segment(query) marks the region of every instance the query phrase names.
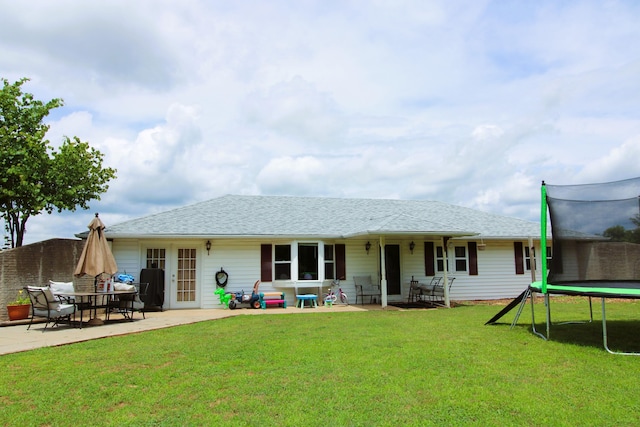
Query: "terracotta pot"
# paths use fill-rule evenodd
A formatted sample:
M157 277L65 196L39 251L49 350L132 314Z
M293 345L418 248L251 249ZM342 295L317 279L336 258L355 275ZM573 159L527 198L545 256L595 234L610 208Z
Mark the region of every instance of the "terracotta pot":
M26 319L29 317L31 306L29 303L24 305L15 305L7 306L8 316L9 314L9 320L19 320Z

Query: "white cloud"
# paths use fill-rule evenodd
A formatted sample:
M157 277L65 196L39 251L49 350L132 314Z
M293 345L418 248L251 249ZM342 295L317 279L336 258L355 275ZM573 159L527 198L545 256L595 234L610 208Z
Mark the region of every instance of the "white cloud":
M7 79L33 78L24 88L42 99L63 98L66 106L51 114L49 139L58 145L63 135L80 137L105 153L105 163L118 169L118 176L102 199L91 204L107 224L226 194L296 194L329 196L423 198L434 199L536 220L540 181L611 180L640 174L636 165L640 134L639 106L640 39L640 7L633 0L565 2L437 1L368 2L346 1L273 2L137 1L114 0L101 5L74 0L18 2L0 0L0 68ZM52 236L67 237L84 229L91 215L84 212L37 216L28 222L27 242Z
M346 128L346 120L341 114L333 100L327 94L319 93L315 87L299 77L294 77L291 81L278 83L270 88L267 94L255 93L248 94L245 104L247 118L253 126L262 126L286 137L298 140L303 144L311 142L320 143L323 148L326 144L338 142L343 139Z
M501 137L505 132L498 126L494 125L480 125L473 130L472 135L473 138L480 141Z
M640 176L640 164L637 159L640 159L640 134L626 141L621 146L614 146L604 157L589 161L579 174L577 178L583 182L600 182L618 179L624 179L636 176Z

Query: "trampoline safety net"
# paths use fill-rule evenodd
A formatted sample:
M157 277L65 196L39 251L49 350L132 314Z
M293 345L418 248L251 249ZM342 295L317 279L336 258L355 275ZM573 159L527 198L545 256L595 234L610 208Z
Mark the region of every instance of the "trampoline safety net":
M548 283L600 287L621 287L640 290L640 177L620 181L596 184L574 185L556 185L544 184L553 240L553 250L549 268Z

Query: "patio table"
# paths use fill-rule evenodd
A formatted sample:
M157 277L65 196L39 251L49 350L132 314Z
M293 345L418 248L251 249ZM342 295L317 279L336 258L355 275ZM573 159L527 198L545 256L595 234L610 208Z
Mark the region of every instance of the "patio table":
M66 297L73 297L76 305L83 305L85 302L85 298L89 309L89 325L100 325L105 324L103 320L97 317L97 308L108 308L110 302L114 300L116 296L135 295L137 291L135 290L123 290L121 291L99 292L72 292L56 293L55 295ZM131 313L130 320L133 321L133 298L131 298ZM83 321L83 310L80 310L80 327L82 327ZM98 304L99 297L103 297L101 304ZM93 317L90 315L93 309Z

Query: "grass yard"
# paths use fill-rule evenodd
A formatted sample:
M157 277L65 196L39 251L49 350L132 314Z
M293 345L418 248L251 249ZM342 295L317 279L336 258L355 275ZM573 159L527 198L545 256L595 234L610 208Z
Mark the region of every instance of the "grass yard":
M467 305L451 309L244 316L4 356L0 356L0 426L118 425L153 426L217 425L290 426L511 425L515 426L640 425L639 379L640 357L608 355L601 346L600 303L594 301L595 324L554 326L551 341L542 340L530 333L530 308L524 310L517 328L509 329L513 311L497 325L484 327L484 323L502 308L496 305ZM607 303L611 348L640 351L640 302ZM588 318L585 299L562 298L551 304L556 321ZM539 305L538 319L543 320L543 306Z

